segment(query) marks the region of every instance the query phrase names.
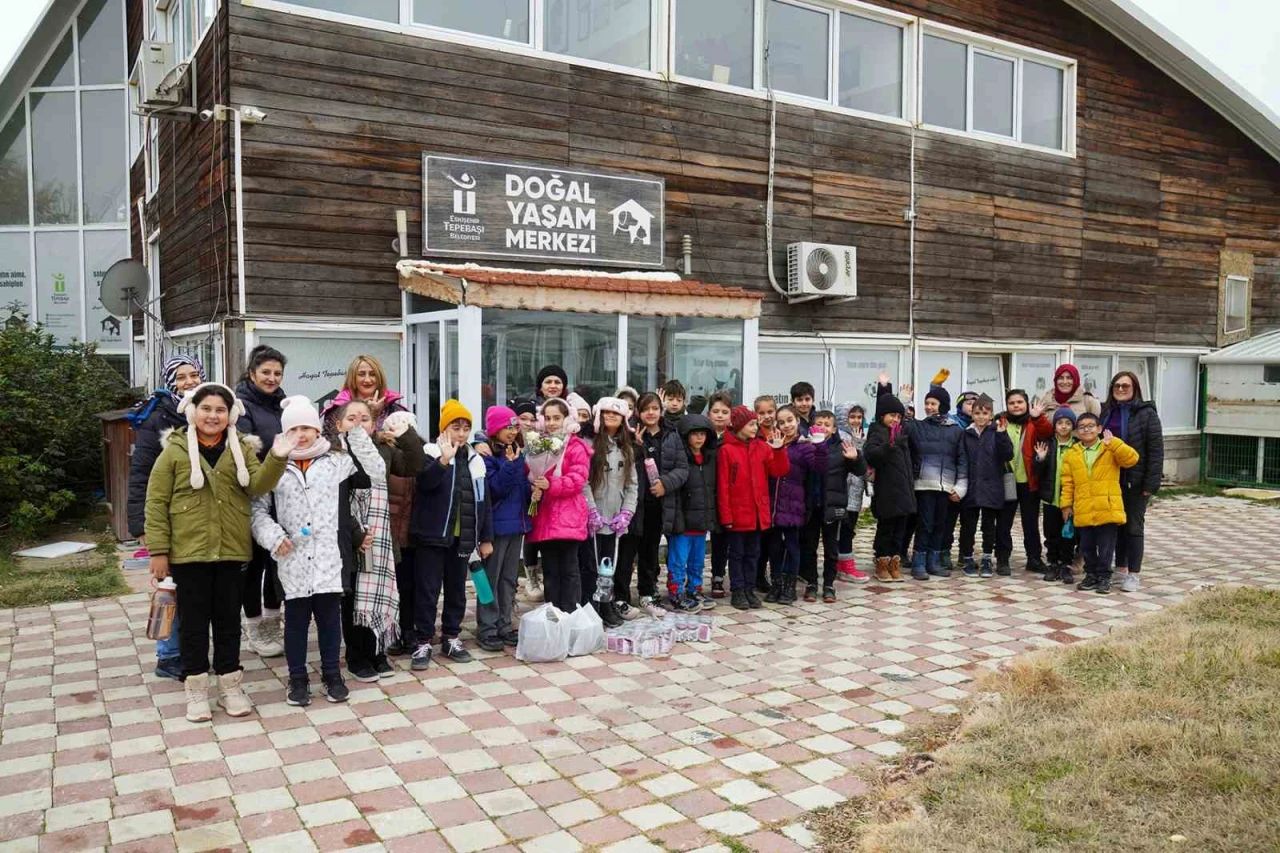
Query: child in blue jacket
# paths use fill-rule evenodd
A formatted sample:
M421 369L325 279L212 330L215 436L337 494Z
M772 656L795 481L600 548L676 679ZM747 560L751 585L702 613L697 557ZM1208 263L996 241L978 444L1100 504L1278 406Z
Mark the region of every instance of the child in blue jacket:
M515 410L504 406L492 406L485 412L485 431L492 453L484 458L493 520L493 552L485 562L485 571L494 596L491 604L477 604L478 644L486 651L502 651L505 646L514 647L518 640L511 620L518 583L519 565L524 537L533 527L528 513L532 491L524 458L516 441L520 422Z

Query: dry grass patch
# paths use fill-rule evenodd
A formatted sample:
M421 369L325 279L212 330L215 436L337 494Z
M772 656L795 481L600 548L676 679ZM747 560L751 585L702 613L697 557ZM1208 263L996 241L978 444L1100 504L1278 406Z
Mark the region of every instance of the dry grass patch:
M932 851L1169 851L1280 851L1280 602L1280 592L1249 589L1211 591L1098 641L1021 658L978 684L978 699L947 742L927 756L913 755L914 768L886 770L869 796L818 816L815 823L826 851Z

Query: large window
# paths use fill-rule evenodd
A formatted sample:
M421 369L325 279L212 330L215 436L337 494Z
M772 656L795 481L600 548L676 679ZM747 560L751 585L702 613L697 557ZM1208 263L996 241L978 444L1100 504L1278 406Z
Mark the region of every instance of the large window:
M20 232L0 232L0 322L7 320L15 308L19 313L29 316L31 308L31 259L30 234L25 231Z
M1143 400L1155 403L1165 433L1196 431L1199 409L1199 355L1194 353L1162 353L1157 351L1134 353L1083 352L1077 350L1073 360L1081 372L1084 385L1103 405L1109 395L1111 378L1120 371L1130 371L1138 377Z
M13 115L0 131L0 226L29 224L27 144L25 105L20 102Z
M1065 95L1069 61L977 36L935 27L922 38L921 120L925 125L1061 151L1069 149L1065 133L1072 104Z
M101 91L89 91L81 94L81 120L84 128L93 128L94 144L82 146L83 202L83 219L84 223L125 223L128 219L127 192L127 172L120 165L126 161L127 149L127 117L125 111L125 94L120 88Z
M537 372L546 364L560 364L571 379L569 388L593 403L602 396L610 395L617 389L618 345L618 319L615 315L487 309L483 312L481 344L481 396L485 407L506 402L515 396L532 396L536 391Z
M77 24L79 39L79 69L81 85L119 84L125 60L124 53L125 43L120 37L123 0L89 0L78 15Z
M743 325L741 320L724 320L666 317L630 317L628 325L627 383L641 392L656 389L669 379L678 378L685 385L689 399L699 396L705 398L718 391L729 391L737 402L742 396Z
M722 84L749 88L754 85L755 22L754 0L675 0L674 71L681 76Z
M1228 334L1246 331L1248 327L1249 297L1249 278L1231 275L1226 277L1223 317L1223 332Z
M1052 388L1053 375L1065 355L1061 349L1039 349L1007 350L989 346L964 349L933 349L923 348L918 351L914 399L920 412L931 380L944 368L951 372L945 384L954 401L961 391L971 391L991 396L997 412L1003 410L1008 392L1014 389L1023 390L1032 402L1042 397ZM1089 369L1085 364L1077 362L1083 372ZM1105 384L1106 378L1097 380Z
M414 22L472 34L524 43L530 42L530 0L414 0ZM371 3L366 0L322 0L348 6L360 6L362 11L352 13L387 20L395 20L398 13L398 3L393 0Z
M68 92L35 93L30 96L32 124L32 156L36 225L78 223L78 206L76 108L76 94Z
M650 68L652 50L652 0L630 0L620 3L609 0L546 0L544 16L544 49L550 52L642 69Z
M815 402L819 408L831 408L842 403L857 403L872 412L877 394L877 380L881 371L887 372L896 390L899 380L901 350L890 345L868 348L840 343L800 342L784 339L764 339L759 344L759 394L772 396L780 404L789 401L791 385L802 380L813 384L817 393Z
M842 107L885 116L903 117L903 31L902 27L843 12L840 16L839 85L838 103Z
M769 0L768 26L765 34L768 64L769 82L773 89L821 100L828 100L828 71L830 63L830 13L778 0Z

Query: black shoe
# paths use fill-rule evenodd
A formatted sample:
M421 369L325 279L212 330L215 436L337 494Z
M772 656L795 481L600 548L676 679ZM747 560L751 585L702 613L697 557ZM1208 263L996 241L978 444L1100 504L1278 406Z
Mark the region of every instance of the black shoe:
M1008 557L997 557L996 572L999 576L1007 577L1012 575L1010 562Z
M763 606L763 602L757 596L754 590L748 589L743 591L750 609L761 609Z
M818 591L818 587L816 583L806 583L804 595L804 600L811 603L817 601Z
M1060 580L1063 584L1070 585L1075 584L1075 578L1071 565L1065 565L1061 567Z
M1061 578L1061 570L1062 568L1060 564L1051 564L1046 567L1043 578L1046 582L1058 582Z
M1045 573L1049 568L1040 557L1027 558L1025 569L1027 571L1039 573Z
M769 603L781 603L781 598L782 588L780 580L776 578L770 586L765 592L764 602Z
M512 630L507 633L502 635L501 638L504 645L511 648L514 648L518 646L518 631ZM615 617L617 614L615 609L615 611Z
M180 658L167 658L165 659L158 659L155 668L154 673L157 677L181 681L183 674L183 670Z
M782 579L782 585L780 595L780 602L784 604L794 604L798 598L796 591L797 580L795 575L784 575Z
M714 599L720 599L725 597L724 581L720 578L713 578L712 583L712 590L711 597Z
M834 587L830 586L825 586L823 589L823 603L835 603L837 599Z
M411 670L416 671L426 670L429 666L433 655L433 649L429 642L418 645L414 650L411 659Z
M393 677L396 671L394 666L391 665L387 659L386 654L382 654L375 657L373 664L374 669L380 678L384 679Z
M391 644L387 648L385 654L389 656L403 656L411 653L412 649L409 648L401 642Z
M603 624L606 629L615 628L623 624L623 620L618 615L611 602L593 602L593 606L601 618Z
M443 641L442 648L442 653L451 660L455 662L464 663L471 662L473 659L469 652L464 648L460 639L456 638Z
M480 648L488 652L501 652L505 650L505 646L500 638L484 638L479 641Z
M349 696L349 691L345 683L340 674L335 673L329 676L324 676L323 681L325 693L325 698L331 703L341 703L346 702Z
M1099 580L1096 576L1090 575L1086 575L1084 578L1075 588L1079 591L1090 591L1099 587Z
M746 610L750 608L750 605L744 590L733 590L731 593L731 606L739 610Z
M981 560L979 573L981 578L989 578L993 576L993 569L992 560L989 555L984 555Z
M379 676L376 670L370 664L359 664L353 668L349 663L347 669L353 679L363 683L372 683L379 680Z
M304 707L308 706L311 702L311 696L309 686L309 681L305 676L301 678L290 678L286 699L286 703L291 706Z
M1095 590L1096 594L1105 595L1112 593L1112 580L1109 578L1105 578L1097 581Z

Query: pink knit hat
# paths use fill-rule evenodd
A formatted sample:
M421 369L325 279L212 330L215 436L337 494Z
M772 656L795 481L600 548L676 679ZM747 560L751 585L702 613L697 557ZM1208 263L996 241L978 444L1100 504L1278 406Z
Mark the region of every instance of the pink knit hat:
M617 397L601 397L594 408L594 428L598 433L601 429L601 413L606 412L611 412L621 415L623 419L624 427L631 414L631 409L627 401Z
M513 409L505 406L490 406L485 413L485 428L486 434L491 440L498 431L510 426L518 426L519 422L518 417Z

